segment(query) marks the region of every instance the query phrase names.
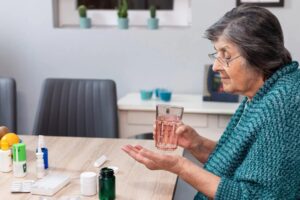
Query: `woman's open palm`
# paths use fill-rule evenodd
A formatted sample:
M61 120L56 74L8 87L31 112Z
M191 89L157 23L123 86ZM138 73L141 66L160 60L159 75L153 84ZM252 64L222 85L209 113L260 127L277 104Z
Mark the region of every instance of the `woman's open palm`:
M134 146L130 145L125 145L127 146L122 147L123 151L124 151L130 156L137 161L145 165L148 169L155 170L164 170L169 171L174 173L178 173L180 169L181 161L182 157L175 155L167 155L156 153L147 149L146 149L139 145Z

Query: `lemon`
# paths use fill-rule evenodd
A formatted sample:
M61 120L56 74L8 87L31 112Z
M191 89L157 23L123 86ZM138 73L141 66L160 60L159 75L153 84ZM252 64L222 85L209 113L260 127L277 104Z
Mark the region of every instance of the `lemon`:
M1 140L0 145L1 143L1 149L4 150L4 151L9 149L9 145L7 141L5 140Z
M4 135L1 139L2 140L0 141L5 140L7 141L9 146L13 146L11 145L19 143L19 137L14 133L8 133Z

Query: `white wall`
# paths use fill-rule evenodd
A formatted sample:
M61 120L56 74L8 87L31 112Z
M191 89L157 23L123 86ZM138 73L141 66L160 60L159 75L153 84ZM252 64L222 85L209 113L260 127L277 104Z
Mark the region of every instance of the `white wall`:
M54 29L52 25L52 0L29 0L23 1L11 0L2 2L0 8L0 75L13 77L17 80L18 106L18 127L19 133L28 133L32 131L33 122L40 93L42 81L47 77L104 78L114 79L117 84L119 98L129 92L137 91L142 88L167 87L178 93L202 93L203 65L209 62L207 55L213 49L209 41L202 37L205 29L235 5L235 0L196 0L192 1L193 11L193 28L180 30L174 29L154 31L132 29L127 31L123 31L115 29L94 29L90 30L68 29ZM300 0L285 0L285 7L271 9L279 18L283 26L286 40L286 45L296 59L300 59L299 40L300 35L299 24L300 13L299 15Z

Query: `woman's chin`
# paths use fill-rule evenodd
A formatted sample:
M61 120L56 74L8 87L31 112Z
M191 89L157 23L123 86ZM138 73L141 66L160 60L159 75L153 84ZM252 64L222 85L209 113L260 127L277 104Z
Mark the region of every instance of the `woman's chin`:
M223 91L226 93L232 93L235 92L231 89L233 88L229 86L231 85L223 84Z

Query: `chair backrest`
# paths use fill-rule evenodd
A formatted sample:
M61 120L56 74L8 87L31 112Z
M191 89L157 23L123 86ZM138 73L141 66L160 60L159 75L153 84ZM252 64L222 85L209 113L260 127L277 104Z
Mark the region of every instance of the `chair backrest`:
M118 137L118 119L117 106L116 85L113 80L78 79L46 79L44 85L34 126L34 134L62 136L76 136L97 137L114 138Z
M149 132L145 133L141 133L127 138L132 139L140 139L153 140L154 139L153 136L153 132Z
M4 125L4 126L8 127L11 132L16 132L17 130L17 118L16 97L16 83L14 79L12 78L0 77L0 126Z

